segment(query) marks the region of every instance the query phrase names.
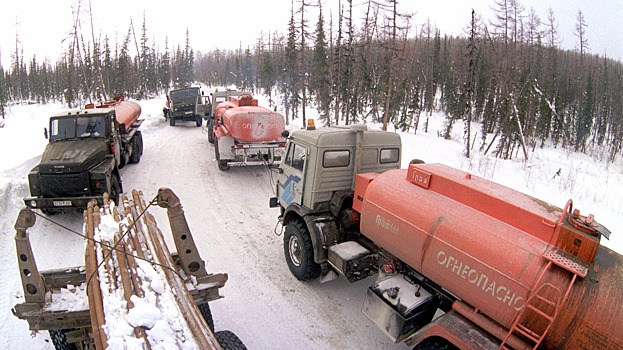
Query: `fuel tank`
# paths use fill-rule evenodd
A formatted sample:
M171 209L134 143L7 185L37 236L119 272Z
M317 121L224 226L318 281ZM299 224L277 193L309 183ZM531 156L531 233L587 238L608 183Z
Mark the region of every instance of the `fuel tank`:
M116 119L119 125L124 125L125 131L129 130L131 125L138 119L141 114L141 107L137 102L125 100L125 96L118 96L111 100L102 102L97 105L91 104L87 104L84 109L103 108L115 108Z
M235 99L231 101L223 102L217 105L215 113L217 119L225 129L222 134L227 134L240 141L247 142L265 142L277 140L281 138L281 133L285 128L285 119L281 114L259 106L255 102L251 105L239 105Z
M549 348L588 344L588 339L598 338L618 349L623 345L623 286L623 257L599 244L601 235L609 235L609 231L589 217L582 217L568 202L564 210L498 184L440 164L415 164L406 169L388 171L382 174L360 174L356 181L353 208L361 213L360 226L362 234L384 249L505 328L510 329L526 307L531 310L536 308L540 314L555 315L544 343ZM520 322L533 330L545 330L550 322L537 316ZM583 337L570 337L570 332L581 332ZM561 305L560 312L555 314L554 309Z

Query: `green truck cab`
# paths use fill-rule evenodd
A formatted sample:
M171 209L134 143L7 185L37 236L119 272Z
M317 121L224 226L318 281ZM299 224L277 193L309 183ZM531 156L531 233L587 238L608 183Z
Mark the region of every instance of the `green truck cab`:
M90 201L96 200L101 206L105 192L117 205L119 195L122 191L122 184L119 169L129 163L138 163L143 152L142 132L138 130L144 120L138 118L141 111L140 106L135 102L121 99L95 107L91 105L83 109L59 113L51 117L45 134L49 141L41 157L41 161L28 174L29 187L31 196L23 199L27 207L41 210L47 215L73 208L85 209Z
M199 87L185 87L182 88L171 90L167 96L167 106L163 111L166 119L167 117L171 126L175 126L177 121L191 121L195 122L197 127L201 126L205 115L211 107L209 104L209 99L205 96L203 94Z

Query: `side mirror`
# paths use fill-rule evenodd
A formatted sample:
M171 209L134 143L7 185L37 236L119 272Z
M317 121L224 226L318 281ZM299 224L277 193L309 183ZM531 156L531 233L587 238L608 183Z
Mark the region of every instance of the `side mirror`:
M284 130L281 132L281 136L285 138L288 138L290 134L288 130Z
M279 206L278 198L276 197L271 197L269 200L269 206L270 208L274 208Z
M44 127L44 135L45 139L48 139L48 132L47 128Z

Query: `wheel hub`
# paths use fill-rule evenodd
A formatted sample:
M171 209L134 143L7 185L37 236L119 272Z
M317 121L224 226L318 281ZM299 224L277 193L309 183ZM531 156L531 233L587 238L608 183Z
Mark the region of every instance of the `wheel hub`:
M290 258L293 264L297 266L301 266L301 249L298 238L294 236L290 238L289 243L289 252Z

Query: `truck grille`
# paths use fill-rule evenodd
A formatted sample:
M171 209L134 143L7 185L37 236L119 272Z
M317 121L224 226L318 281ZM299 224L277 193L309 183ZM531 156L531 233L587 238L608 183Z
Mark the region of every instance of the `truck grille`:
M41 192L43 197L53 198L58 197L77 197L90 195L89 186L89 178L88 173L82 173L78 174L41 175Z

